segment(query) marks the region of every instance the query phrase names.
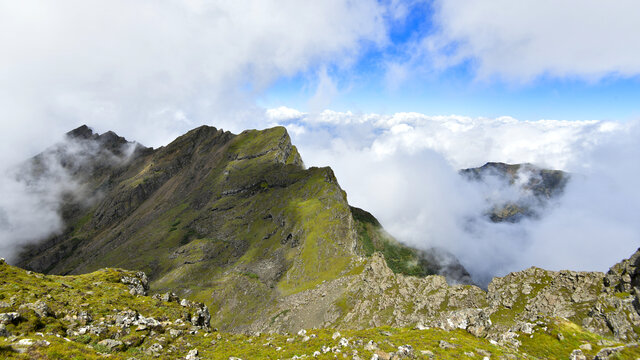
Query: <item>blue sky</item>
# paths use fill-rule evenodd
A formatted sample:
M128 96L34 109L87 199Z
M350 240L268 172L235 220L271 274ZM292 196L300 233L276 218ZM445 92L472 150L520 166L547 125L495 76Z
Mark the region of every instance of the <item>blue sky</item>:
M446 115L455 114L476 117L512 116L521 120L557 119L568 120L605 120L626 121L640 118L640 81L636 78L607 78L594 83L580 80L549 79L539 80L534 83L515 86L498 82L478 83L468 74L445 75L429 78L419 78L408 80L400 89L389 89L384 82L382 73L368 73L369 78L355 84L351 83L351 74L340 74L336 80L340 83L344 81L351 85L340 90L340 94L329 103L331 110L388 114L398 112L415 112ZM308 101L314 90L306 73L295 77L280 80L261 97L259 103L267 108L286 106L309 112Z
M626 121L640 118L640 80L635 69L629 73L620 72L620 64L604 62L582 70L571 71L570 67L557 70L553 52L556 45L544 34L524 31L523 37L541 37L539 50L534 61L542 62L527 79L513 79L513 73L506 77L496 68L487 76L479 76L483 55L468 54L462 61L443 67L432 66L429 57L442 55L434 53L421 54L417 59L410 59L421 40L438 36L448 38L447 49L455 49L462 42L474 42L467 37L451 37L446 34L446 16L435 13L434 2L429 1L408 5L408 13L400 20L388 21L387 42L383 45L365 44L353 65L346 67L323 63L337 90L325 107L338 111L390 114L397 112L418 112L428 114L455 114L476 117L510 116L523 120L555 119L570 120L605 120ZM286 106L306 112L313 112L308 100L315 94L317 68L312 67L291 77L281 77L259 98L258 103L267 108ZM404 64L410 73L398 84L390 85L388 79L389 63ZM485 22L458 25L457 32L474 32L477 27L491 27L491 14L489 10ZM638 51L631 35L613 31L604 38L625 36L629 52ZM565 28L560 25L556 31L561 32L573 28L587 27L592 14L585 13L585 23L577 21ZM588 28L578 41L588 45L592 42ZM568 53L584 50L579 45L576 49L560 41ZM509 55L514 63L518 63L520 54L514 49ZM607 49L598 49L598 42L593 40L593 54ZM526 16L527 12L517 12L514 16ZM463 7L465 1L451 1ZM576 37L562 40L575 43ZM603 17L616 15L605 11ZM549 64L543 64L549 54ZM594 8L586 6L586 13ZM625 51L615 47L612 51Z

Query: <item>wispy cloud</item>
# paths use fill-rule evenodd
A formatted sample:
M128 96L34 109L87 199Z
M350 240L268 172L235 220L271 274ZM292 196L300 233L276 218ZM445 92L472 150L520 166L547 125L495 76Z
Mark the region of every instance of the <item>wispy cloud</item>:
M498 79L517 84L527 83L542 77L578 79L594 82L608 76L621 77L637 77L640 73L640 46L629 37L640 30L637 15L640 11L640 4L632 0L609 2L589 0L538 1L534 0L518 1L500 0L496 1L436 0L433 5L434 12L429 15L434 26L432 31L406 44L406 53L403 59L393 62L390 71L396 74L401 68L405 72L427 71L454 67L465 63L471 67L477 79Z

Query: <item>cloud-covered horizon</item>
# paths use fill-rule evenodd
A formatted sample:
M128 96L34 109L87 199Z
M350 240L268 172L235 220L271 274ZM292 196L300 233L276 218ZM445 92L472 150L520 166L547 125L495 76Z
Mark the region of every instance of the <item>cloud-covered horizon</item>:
M343 113L328 111L318 114L309 114L283 107L267 110L266 114L272 121L288 128L307 165L332 167L351 204L372 212L391 234L403 242L419 248L442 247L456 255L478 283L485 285L493 277L535 266L556 270L560 269L603 271L632 253L640 244L640 188L636 184L640 169L637 159L640 154L640 124L599 121L561 121L557 120L521 121L507 117L494 119L457 116L431 116L414 113L402 113L391 115ZM572 174L564 194L540 210L540 219L526 219L518 223L493 223L484 215L489 197L521 196L505 185L467 182L459 174L458 169L480 166L489 161L511 163L531 163L545 168L564 170Z

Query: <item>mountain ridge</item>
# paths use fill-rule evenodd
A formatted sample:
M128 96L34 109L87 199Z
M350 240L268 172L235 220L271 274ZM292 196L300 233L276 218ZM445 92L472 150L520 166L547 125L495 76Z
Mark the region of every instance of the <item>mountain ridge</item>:
M166 146L157 149L141 148L122 161L112 165L110 175L77 172L89 189L85 196L98 199L85 206L80 202L65 205L77 211L68 213L67 226L63 233L23 251L18 265L35 271L62 274L78 274L113 266L145 271L149 276L152 288L158 291L173 291L220 309L213 320L219 328L238 329L251 325L254 313L271 313L280 299L359 270L362 257L372 256L374 251L384 251L394 271L420 276L434 274L439 268L421 252L402 245L385 232L372 215L360 217L364 212L351 207L331 168L306 168L283 126L262 130L248 130L236 135L211 127L203 126L188 132ZM82 127L71 132L74 138L99 140L106 135L93 134L88 128ZM462 265L454 264L451 268L468 277ZM107 135L108 140L127 141L117 136Z

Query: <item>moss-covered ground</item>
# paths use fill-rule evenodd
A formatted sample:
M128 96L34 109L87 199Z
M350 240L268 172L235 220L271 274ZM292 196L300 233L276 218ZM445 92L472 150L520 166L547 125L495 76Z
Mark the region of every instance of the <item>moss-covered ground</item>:
M100 326L122 310L134 311L147 318L152 317L169 325L184 317L185 308L174 301L166 302L149 296L131 295L128 288L120 279L135 273L117 269L106 269L80 276L55 276L33 273L5 264L0 264L0 313L18 312L21 317L7 323L4 329L11 334L0 338L0 358L13 359L101 359L105 357L116 359L181 358L196 348L201 359L227 359L234 357L245 359L290 359L303 356L320 359L353 358L369 359L376 353L382 358L409 344L414 358L429 359L501 358L542 359L566 359L572 351L588 344L592 348L583 350L589 360L604 347L615 347L621 344L590 333L570 321L559 319L547 319L535 326L532 334L518 333L519 348L499 345L484 338L475 337L463 330L417 329L384 327L362 330L341 330L339 335L332 329L307 329L306 333L290 334L267 333L247 335L218 332L212 329L185 330L176 336L170 334L167 327L136 331L135 326L126 330L116 325L110 325L98 335L90 333L75 336L69 330L78 328L76 317L83 312L89 313L92 319L82 324ZM634 359L640 356L639 346L630 345L619 351L614 359ZM29 305L39 301L46 303L50 313L44 316L36 314ZM122 345L110 349L99 342L105 339L122 340ZM161 344L163 349L153 355L149 349L155 344ZM250 281L258 280L251 274L238 274ZM20 340L31 339L31 345L20 345Z

